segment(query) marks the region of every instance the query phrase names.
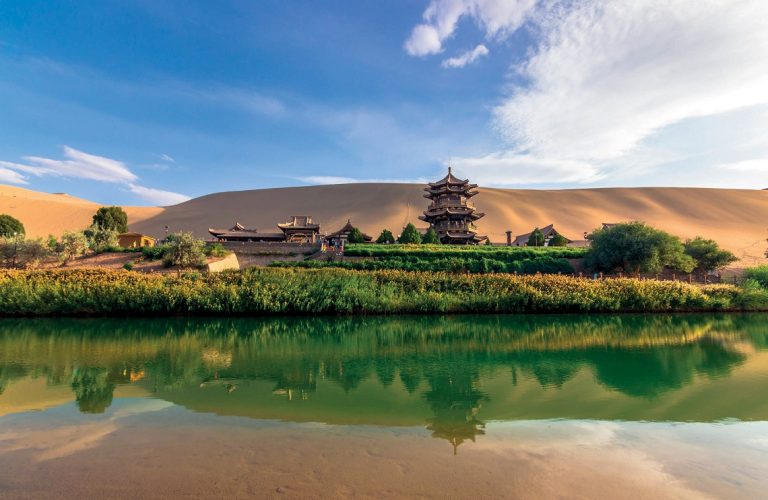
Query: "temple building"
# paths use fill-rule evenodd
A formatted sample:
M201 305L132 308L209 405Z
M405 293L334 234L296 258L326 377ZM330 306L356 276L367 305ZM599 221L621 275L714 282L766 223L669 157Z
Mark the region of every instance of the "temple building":
M311 216L292 216L291 220L285 223L278 224L278 227L283 231L284 237L284 241L292 243L313 243L317 242L319 237L320 225L312 222Z
M538 230L542 233L543 239L543 246L549 246L553 238L557 235L563 236L567 245L574 243L574 241L565 237L555 229L553 224L550 224ZM513 240L508 242L508 246L527 246L533 231L518 236Z
M347 223L339 230L333 233L327 235L326 238L332 244L338 245L344 243L344 244L348 243L349 239L349 235L354 228L350 220L348 219ZM370 242L374 239L369 235L364 233L362 234L364 242Z
M284 241L284 237L283 233L265 233L259 232L255 229L248 229L237 221L234 226L228 229L221 229L209 228L209 233L215 237L218 241L235 242L264 242L271 241L280 242Z
M478 235L474 222L485 215L477 212L474 206L468 199L478 194L477 184L470 184L468 180L462 180L454 177L449 166L447 175L442 179L433 183L429 183L425 189L426 193L424 197L432 201L420 219L429 223L435 230L443 244L476 244L488 239L484 236Z

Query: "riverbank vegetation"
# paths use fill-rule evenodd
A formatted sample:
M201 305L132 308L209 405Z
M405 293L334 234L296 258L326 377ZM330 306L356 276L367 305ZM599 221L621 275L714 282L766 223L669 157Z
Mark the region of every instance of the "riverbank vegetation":
M696 286L684 283L626 278L597 280L557 275L516 276L505 274L478 275L392 271L353 271L338 269L261 269L215 274L192 273L172 275L144 274L126 271L86 270L0 271L0 315L10 316L61 315L122 315L133 314L156 315L195 314L199 315L330 314L483 313L639 312L768 310L768 292L760 287L744 289L729 285Z

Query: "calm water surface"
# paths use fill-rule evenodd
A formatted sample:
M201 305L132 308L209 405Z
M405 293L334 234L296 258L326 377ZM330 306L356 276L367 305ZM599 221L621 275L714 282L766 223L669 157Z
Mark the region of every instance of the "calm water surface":
M687 315L683 316L529 316L160 320L0 320L0 496L10 498L312 497L317 498L359 497L680 498L759 498L768 489L768 315Z

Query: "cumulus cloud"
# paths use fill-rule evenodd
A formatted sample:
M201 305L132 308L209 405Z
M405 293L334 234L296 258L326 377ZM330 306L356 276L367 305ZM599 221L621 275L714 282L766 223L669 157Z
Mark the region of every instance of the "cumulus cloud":
M513 32L522 25L535 6L536 0L432 0L423 14L423 23L414 27L404 46L407 53L413 56L423 56L440 53L443 49L443 42L454 34L459 20L463 17L473 18L484 31L487 38L503 37Z
M605 173L624 175L652 141L673 147L667 153L675 154L674 145L690 144L697 130L695 122L741 112L746 118L752 109L768 104L768 5L764 0L704 0L697 2L658 0L573 1L565 0L516 1L432 0L404 46L410 55L421 56L442 52L464 17L472 20L483 30L487 45L504 39L525 25L533 38L524 60L513 68L516 82L493 111L493 124L509 144L509 150L473 159L472 164L481 169L480 160L492 162L485 170L494 169L514 158L511 169L521 161L534 161L536 170L554 164L588 169L574 176L580 179L598 179ZM745 172L765 171L763 164L739 163L720 165L720 169ZM745 154L714 142L706 145L722 159ZM758 123L743 121L744 136L757 135ZM444 67L460 66L464 58L445 59ZM677 155L693 154L680 145ZM657 157L655 165L661 166L665 161ZM718 167L712 161L706 167Z
M0 161L0 181L5 181L17 184L26 184L29 176L41 177L46 176L81 179L125 185L130 191L144 199L155 203L172 204L188 200L187 196L180 194L143 187L135 183L140 179L124 163L116 160L83 152L65 145L63 149L65 159L60 160L34 156L23 157L24 163Z
M761 0L704 0L700 2L637 1L626 0L611 2L584 2L559 17L542 19L543 37L535 54L518 69L529 82L525 87L517 88L496 111L496 122L502 133L520 147L547 156L603 160L621 157L657 130L686 119L710 115L768 102L768 4Z
M471 51L467 51L458 56L446 59L441 64L443 68L460 68L475 61L480 57L489 55L489 51L485 45L480 44Z

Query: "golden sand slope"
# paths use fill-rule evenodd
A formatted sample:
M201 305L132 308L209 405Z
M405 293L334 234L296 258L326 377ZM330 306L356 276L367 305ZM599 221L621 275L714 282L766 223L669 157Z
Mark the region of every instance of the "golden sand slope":
M604 222L641 220L684 238L699 235L714 239L743 259L745 264L765 261L763 254L768 234L768 192L755 190L684 188L623 188L556 190L509 190L484 188L473 200L479 209L487 214L478 224L480 230L495 242L505 242L505 230L510 229L517 235L551 223L569 238L578 239ZM286 220L291 215L312 215L325 232L338 230L349 218L365 232L376 237L383 227L397 233L409 221L424 226L417 218L429 202L422 197L422 186L409 184L348 184L341 185L267 189L211 194L169 208L126 207L132 230L162 237L166 224L170 231L191 230L202 237L208 237L208 227L230 227L236 222L267 232L277 232L276 223ZM31 235L59 234L63 229L77 229L86 226L98 205L63 195L37 193L23 189L0 186L0 213L9 213L20 218Z
M12 186L0 185L0 213L10 214L22 222L28 235L34 237L43 237L49 234L59 235L66 230L82 230L91 224L93 214L102 205L65 194L52 194L39 192ZM152 207L124 207L131 222L137 222L159 214L163 209Z

